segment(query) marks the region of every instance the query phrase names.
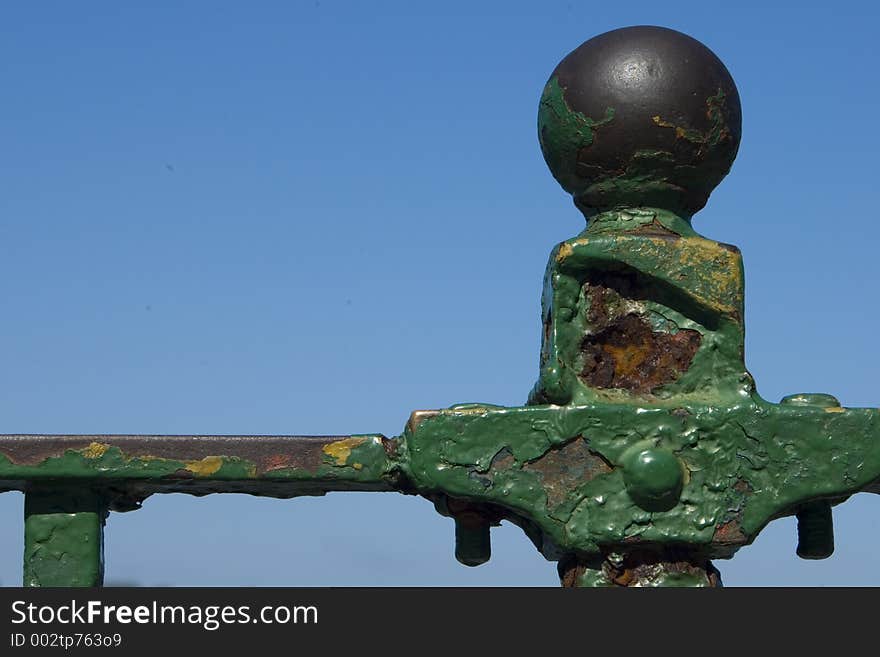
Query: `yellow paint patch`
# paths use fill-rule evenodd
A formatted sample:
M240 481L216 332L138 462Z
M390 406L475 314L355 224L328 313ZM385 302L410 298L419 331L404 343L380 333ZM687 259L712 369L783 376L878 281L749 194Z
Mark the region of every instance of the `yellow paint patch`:
M845 409L841 407L827 407L823 410L828 413L840 413L845 412Z
M200 460L185 462L186 470L194 473L197 476L209 476L215 473L222 467L223 461L222 457L216 456L207 456Z
M568 257L573 253L573 249L571 245L567 243L562 243L559 247L556 257L557 262L561 262Z
M352 467L356 470L360 470L363 468L363 464L356 462L352 464Z
M726 249L716 242L702 238L680 238L673 246L664 240L653 240L659 261L672 272L678 273L678 277L689 281L690 292L709 307L724 313L737 313L741 304L742 274L739 255ZM674 253L677 258L677 266L670 267L670 260Z
M101 457L109 449L110 445L96 442L93 442L82 451L83 456L90 459L96 459Z
M336 460L336 466L344 466L353 449L366 441L367 437L353 437L337 441L324 446L323 452Z
M603 242L601 256L598 251L590 256L617 260L685 290L708 308L730 315L741 316L743 281L741 258L738 252L730 251L719 243L700 237L683 237L672 240L666 238L639 236L625 236ZM577 241L573 239L572 243L577 248Z

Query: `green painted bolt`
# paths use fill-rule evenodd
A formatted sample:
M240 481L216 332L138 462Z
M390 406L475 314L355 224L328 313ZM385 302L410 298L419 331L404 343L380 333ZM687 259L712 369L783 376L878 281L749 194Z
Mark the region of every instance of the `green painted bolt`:
M830 500L818 500L801 505L796 512L798 540L796 552L800 558L814 560L829 558L834 552L833 520ZM780 402L784 405L821 407L819 408L840 408L840 402L833 396L822 393L800 393L784 397Z
M463 513L455 517L455 558L465 566L477 566L487 562L491 556L490 523L477 513Z
M797 521L798 541L796 552L800 558L814 560L825 559L832 555L834 548L833 523L831 503L827 500L819 500L801 506L796 514Z
M496 524L499 519L488 509L461 499L440 495L434 499L435 509L442 515L453 518L455 525L455 559L466 566L477 566L487 562L491 556L491 547L490 530L492 523Z
M671 452L656 448L636 448L623 455L622 461L625 485L628 493L636 504L647 511L665 511L674 507L678 502L684 482L684 467L680 460Z

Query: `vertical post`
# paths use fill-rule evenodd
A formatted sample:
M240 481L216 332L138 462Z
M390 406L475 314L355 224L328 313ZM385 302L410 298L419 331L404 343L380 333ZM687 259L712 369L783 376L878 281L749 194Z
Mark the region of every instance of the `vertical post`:
M538 111L539 142L548 167L588 222L585 231L555 247L546 272L542 311L544 325L540 377L529 399L531 404L574 405L615 400L621 409L617 440L627 445L615 466L621 470L626 498L650 526L678 506L692 471L676 452L686 424L675 417L694 397L721 405L756 394L743 360L744 326L742 260L737 248L701 237L690 222L729 170L739 149L742 117L738 90L723 63L705 45L676 31L649 25L613 30L583 43L558 63L544 89ZM720 576L707 557L715 546L707 541L705 554L675 546L672 534L657 531L653 543L619 529L614 535L603 526L602 554L569 554L558 563L562 586L720 586ZM642 428L626 408L668 407L671 419L667 426ZM700 485L691 485L689 496L702 496Z
M107 503L103 496L89 489L60 488L49 491L45 490L29 491L25 497L25 536L23 574L23 585L31 587L43 586L54 587L86 587L101 586L103 582L103 527L108 511Z

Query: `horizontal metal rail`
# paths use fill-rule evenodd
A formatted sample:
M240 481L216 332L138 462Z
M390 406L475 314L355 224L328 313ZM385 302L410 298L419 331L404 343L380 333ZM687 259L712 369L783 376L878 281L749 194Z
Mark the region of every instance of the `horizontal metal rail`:
M17 490L25 493L24 585L31 586L97 586L103 582L103 527L109 511L129 511L139 508L144 499L154 493L243 493L280 498L322 494L331 491L395 491L398 473L394 458L398 442L378 435L322 436L216 435L45 435L12 434L0 436L0 492Z
M244 492L282 497L335 490L392 490L393 466L391 459L397 443L380 435L324 436L222 435L40 435L12 434L0 436L0 490L29 490L43 482L64 480L81 483L90 479L93 483L125 485L130 492Z

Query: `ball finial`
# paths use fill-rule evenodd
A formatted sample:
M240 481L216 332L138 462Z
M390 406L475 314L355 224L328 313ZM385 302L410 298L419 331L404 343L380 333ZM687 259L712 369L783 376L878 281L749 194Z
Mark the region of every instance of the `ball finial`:
M588 40L564 58L554 70L543 91L538 114L539 138L543 155L555 179L574 197L576 205L588 216L616 208L657 207L688 217L704 206L711 192L729 171L737 152L741 133L741 106L735 83L723 63L703 43L674 30L649 25L616 29Z

